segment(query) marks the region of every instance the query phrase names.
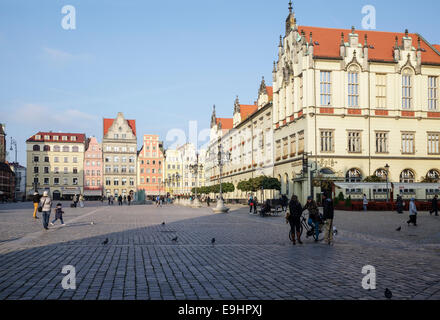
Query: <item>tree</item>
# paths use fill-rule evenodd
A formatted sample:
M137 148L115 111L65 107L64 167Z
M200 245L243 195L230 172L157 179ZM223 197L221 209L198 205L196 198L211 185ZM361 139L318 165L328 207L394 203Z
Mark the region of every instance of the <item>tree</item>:
M383 182L386 180L382 178L375 175L371 175L373 176L369 176L364 179L364 182Z

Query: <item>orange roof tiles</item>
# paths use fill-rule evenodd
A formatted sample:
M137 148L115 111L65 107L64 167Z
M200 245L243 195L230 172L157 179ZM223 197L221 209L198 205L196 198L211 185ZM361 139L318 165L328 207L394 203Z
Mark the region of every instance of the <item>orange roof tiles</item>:
M71 143L84 143L86 138L85 139L85 134L71 133L67 133L57 132L59 133L51 132L42 132L40 131L25 141L28 142L50 142ZM64 136L68 137L68 140L62 140L62 136ZM77 140L73 141L69 138L73 136L77 138L75 139ZM41 135L40 139L36 139L36 135ZM54 136L58 136L58 140L54 140ZM49 136L49 139L46 139L45 136Z
M103 123L104 135L105 136L110 128L114 121L114 119L104 119ZM127 120L129 125L132 130L133 133L136 137L136 124L135 120Z
M216 118L216 122L218 125L219 121L221 124L221 128L224 129L232 129L233 127L233 119L231 118Z
M435 44L432 46L436 49L438 49L436 50L440 52L440 45L436 44Z
M324 58L340 58L340 53L341 33L344 32L344 41L348 43L348 36L351 30L347 29L337 29L302 26L297 27L300 33L303 29L308 39L310 32L312 32L313 42L317 41L320 44L314 46L314 56ZM373 31L355 30L359 37L359 43L363 45L365 33L368 38L368 45L374 46L374 49L368 49L369 60L389 62L394 62L394 53L395 37L398 36L398 42L400 46L405 33ZM421 48L426 50L422 54L422 63L431 64L440 64L440 55L433 50L422 38L421 40ZM413 47L418 48L418 35L413 33L408 34L412 39Z
M240 109L241 121L243 121L247 119L247 118L258 110L258 106L256 105L240 105Z
M273 96L273 87L271 86L266 86L266 90L269 97L269 100L272 100Z

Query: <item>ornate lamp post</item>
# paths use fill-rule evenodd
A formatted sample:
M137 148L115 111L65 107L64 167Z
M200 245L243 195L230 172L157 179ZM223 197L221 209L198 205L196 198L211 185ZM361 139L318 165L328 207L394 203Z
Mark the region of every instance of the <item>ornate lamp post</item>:
M226 162L230 161L231 155L229 152L224 152L222 148L221 138L219 136L218 143L218 150L217 157L219 168L219 185L220 187L219 198L217 202L217 206L213 209L214 212L219 213L227 213L230 209L225 206L224 203L222 195L222 168L224 164L224 162Z
M196 163L192 165L189 165L189 167L192 173L196 175L195 197L194 203L194 207L200 207L202 206L198 198L197 192L198 184L198 180L199 170L200 172L203 168L203 164L199 164L199 155L197 152L196 157Z
M389 201L389 196L388 181L389 170L390 166L387 164L385 165L386 177L386 194L387 204Z

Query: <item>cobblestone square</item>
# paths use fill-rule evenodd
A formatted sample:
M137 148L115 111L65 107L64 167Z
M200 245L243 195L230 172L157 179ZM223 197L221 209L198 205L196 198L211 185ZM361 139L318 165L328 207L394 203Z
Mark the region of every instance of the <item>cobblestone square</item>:
M30 203L3 204L0 209L0 299L72 299L76 300L115 299L133 300L204 299L280 300L309 299L384 299L384 289L389 288L393 293L393 299L440 299L440 219L422 211L418 218L419 227L406 226L407 215L399 215L393 212L336 212L334 223L338 230L334 245L330 246L304 238L304 245L293 246L288 239L289 228L283 217L261 217L248 214L248 208L235 206L229 214L215 214L208 208L196 209L170 205L158 208L154 205L110 206L96 202L87 202L85 208L70 208L64 202L66 226L62 227L58 223L47 231L43 230L41 220L34 220ZM369 264L376 268L377 276L376 290L367 291L362 288L362 267ZM61 283L64 276L61 271L66 264L76 267L76 290L63 290ZM212 237L216 239L215 244L211 244ZM395 231L401 225L402 231ZM109 244L102 244L106 238Z

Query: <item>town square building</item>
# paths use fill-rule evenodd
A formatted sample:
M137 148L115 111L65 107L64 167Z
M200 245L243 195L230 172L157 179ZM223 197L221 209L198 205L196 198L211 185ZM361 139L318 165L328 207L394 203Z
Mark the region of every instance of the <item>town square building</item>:
M84 161L85 134L72 133L38 132L26 141L27 162L26 183L26 193L29 198L37 190L41 195L44 191L48 191L50 195L54 200L63 199L70 199L76 194L78 195L83 193L84 177L83 169Z
M88 199L99 199L103 194L103 175L102 148L96 137L91 137L86 140L85 144L84 163L84 196Z
M159 140L159 136L147 134L143 136L143 144L141 149L138 154L138 175L137 179L138 183L137 190L144 190L146 196L150 196L165 195L165 187L163 183L164 169L164 164L163 143Z
M186 195L192 195L192 189L196 187L200 187L205 185L205 180L206 150L197 150L197 147L192 143L187 143L177 148L177 150L181 156L182 176L180 180L182 185L181 190L181 194ZM199 167L196 173L193 169L195 165L199 165Z
M103 134L102 147L104 172L103 176L104 186L104 195L118 197L119 195L126 196L130 195L134 196L137 186L137 151L136 128L136 124L135 120L126 120L120 111L115 119L103 119Z
M182 194L182 182L181 180L183 175L182 166L182 155L178 150L174 149L168 149L165 151L164 170L164 174L165 180L164 180L166 187L166 192L172 195L178 195Z
M405 197L430 198L438 187L440 167L440 112L439 95L440 73L440 54L438 46L432 46L421 34L371 31L300 26L290 5L284 33L278 47L278 61L274 62L273 77L273 122L275 147L274 160L274 174L282 183L282 193L299 195L303 202L309 194L318 195L324 191L344 192L354 198L361 198L365 192L369 198L382 199L400 193ZM388 193L383 183L371 188L361 182L372 175L390 181ZM308 167L303 169L303 155L306 156ZM335 189L329 181L334 182L339 188ZM311 180L314 186L312 191Z

